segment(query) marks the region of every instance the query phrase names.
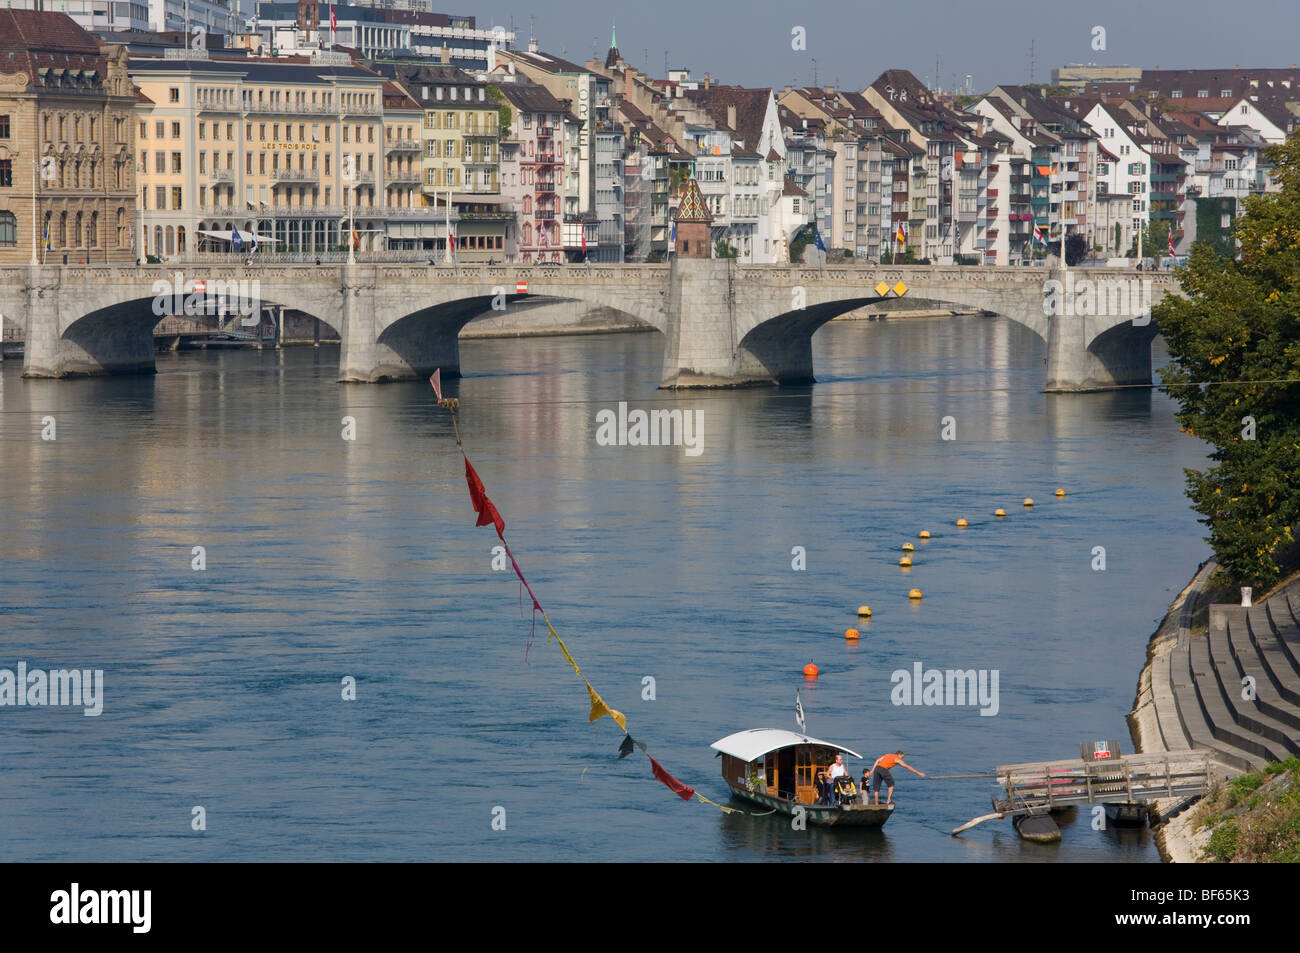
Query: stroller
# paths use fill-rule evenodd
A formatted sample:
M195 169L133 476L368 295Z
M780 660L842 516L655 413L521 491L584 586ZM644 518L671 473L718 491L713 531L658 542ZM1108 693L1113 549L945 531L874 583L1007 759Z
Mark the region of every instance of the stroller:
M857 788L851 776L847 775L841 775L835 779L833 785L834 803L843 805L855 803L858 796Z

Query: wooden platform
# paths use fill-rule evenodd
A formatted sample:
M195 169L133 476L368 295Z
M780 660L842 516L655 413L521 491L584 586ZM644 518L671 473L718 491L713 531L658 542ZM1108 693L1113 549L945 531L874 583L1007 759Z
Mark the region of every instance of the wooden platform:
M1210 783L1211 752L1193 749L1171 753L1117 757L1113 760L1089 761L1074 759L997 766L996 773L1002 793L993 799L993 809L1004 816L1039 813L1078 804L1135 803L1164 798L1184 798L1204 794Z

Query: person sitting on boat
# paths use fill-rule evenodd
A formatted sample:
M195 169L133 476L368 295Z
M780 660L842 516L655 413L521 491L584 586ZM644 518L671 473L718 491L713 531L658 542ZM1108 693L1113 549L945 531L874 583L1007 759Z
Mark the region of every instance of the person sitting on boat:
M897 764L922 777L926 776L922 773L903 762L904 752L900 750L893 754L882 755L872 764L870 777L872 794L872 803L879 806L879 788L882 781L887 787L887 799L886 804L891 804L894 781L891 770Z
M816 801L816 805L830 805L834 804L832 783L829 778L826 771L818 771L815 780L815 788L817 796Z

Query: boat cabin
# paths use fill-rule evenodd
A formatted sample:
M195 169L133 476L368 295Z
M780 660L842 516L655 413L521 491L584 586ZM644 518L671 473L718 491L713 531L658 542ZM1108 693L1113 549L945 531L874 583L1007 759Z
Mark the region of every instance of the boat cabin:
M838 753L861 760L861 755L845 747L782 729L751 729L732 734L712 744L722 760L722 778L734 791L751 792L813 806L817 799L815 780L818 772L829 768Z

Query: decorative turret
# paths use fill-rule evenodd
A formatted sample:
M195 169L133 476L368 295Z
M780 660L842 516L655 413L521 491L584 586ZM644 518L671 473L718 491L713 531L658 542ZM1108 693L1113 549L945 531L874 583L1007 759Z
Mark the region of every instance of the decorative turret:
M696 179L690 178L682 186L680 202L676 215L676 229L675 252L679 258L700 258L707 259L712 257L711 216Z

